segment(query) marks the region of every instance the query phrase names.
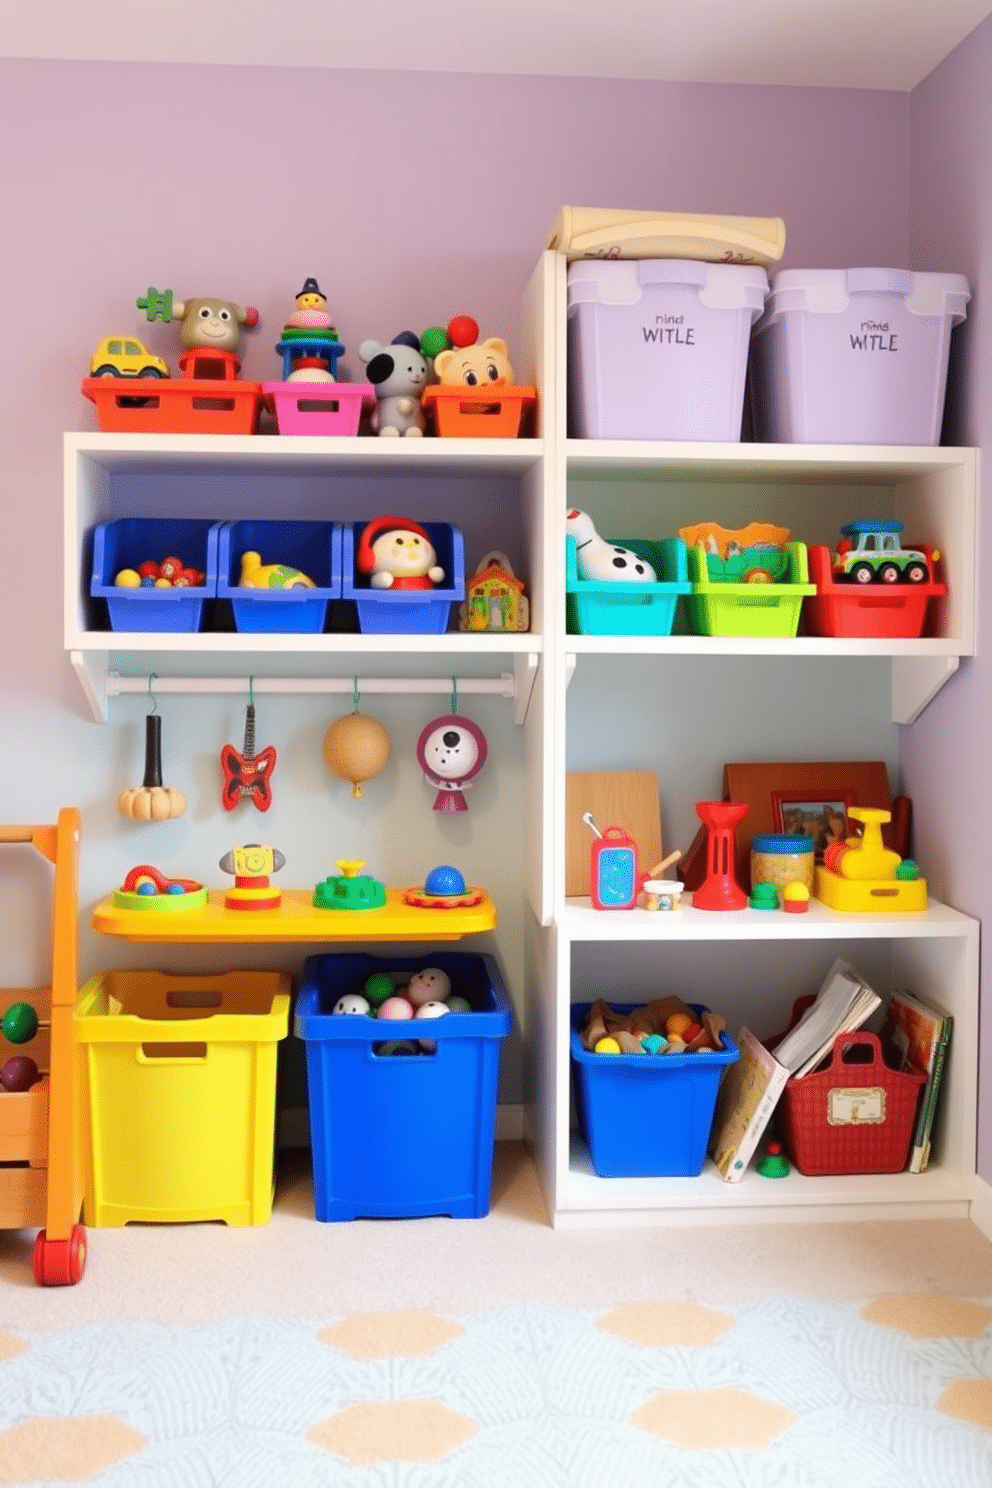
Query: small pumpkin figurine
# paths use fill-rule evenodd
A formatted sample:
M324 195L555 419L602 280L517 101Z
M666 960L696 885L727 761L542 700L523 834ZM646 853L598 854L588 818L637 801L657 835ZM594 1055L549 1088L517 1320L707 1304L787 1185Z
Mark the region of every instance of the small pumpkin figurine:
M142 786L129 788L119 794L117 805L120 814L134 821L153 822L168 820L181 816L186 808L186 797L180 790L162 785L161 748L161 717L154 712L146 716L145 772Z

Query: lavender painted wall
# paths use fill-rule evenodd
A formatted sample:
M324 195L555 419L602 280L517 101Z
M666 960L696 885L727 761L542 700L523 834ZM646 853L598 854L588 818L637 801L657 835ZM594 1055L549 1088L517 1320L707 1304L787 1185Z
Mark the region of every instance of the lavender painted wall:
M988 369L992 352L992 322L986 290L992 270L992 166L988 146L988 102L992 80L992 18L980 27L911 94L909 227L911 256L916 267L966 273L974 295L954 353L946 441L988 448L992 441L992 409L988 389ZM977 656L963 661L959 672L911 728L902 731L901 758L907 791L913 796L918 836L936 849L942 898L988 923L992 910L987 824L976 806L976 794L988 781L992 626L985 541L980 535L980 578ZM978 1165L981 1176L992 1182L992 976L986 956L982 975ZM981 528L992 492L992 471L985 459L980 465L979 511Z
M82 971L136 960L127 946L109 948L86 930L89 908L135 861L164 859L163 867L217 881L218 813L208 807L218 746L239 723L222 700L169 700L166 752L196 805L179 824L141 831L117 817L112 802L134 768L144 699L120 700L108 727L90 723L61 645L62 431L97 427L77 387L95 342L113 329L132 329L174 361L175 328L145 325L132 302L150 284L182 294L221 292L259 307L263 326L246 337L245 374L274 375L273 335L303 274L318 274L347 347L471 311L487 331L518 339L518 300L562 202L784 216L790 232L785 265L822 267L905 261L908 181L908 98L896 94L552 79L0 61L0 195L5 223L0 281L6 348L0 415L0 484L6 528L0 692L6 759L16 767L0 792L0 820L48 820L63 801L79 802L84 815ZM327 711L293 700L267 703L265 724L288 744L280 786L281 830L306 832L309 812L329 809L318 749ZM519 743L503 709L486 714L493 760L519 776ZM499 791L480 783L476 833L499 821ZM520 940L509 883L502 932L507 958ZM409 707L376 710L399 731L411 732ZM504 1071L502 1099L520 1100L519 1070ZM408 761L392 806L421 784Z

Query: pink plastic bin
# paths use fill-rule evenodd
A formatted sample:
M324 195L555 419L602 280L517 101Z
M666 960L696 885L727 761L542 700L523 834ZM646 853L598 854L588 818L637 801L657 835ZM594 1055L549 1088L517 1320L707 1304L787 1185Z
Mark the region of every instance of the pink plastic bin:
M357 434L363 404L374 404L374 388L368 383L290 382L264 383L263 391L268 409L276 419L280 435L324 435L353 436Z

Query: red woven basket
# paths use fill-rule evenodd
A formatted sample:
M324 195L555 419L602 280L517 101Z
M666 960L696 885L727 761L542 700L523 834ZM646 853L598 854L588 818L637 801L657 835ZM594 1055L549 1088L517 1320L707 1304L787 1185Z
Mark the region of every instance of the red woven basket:
M837 1035L828 1066L801 1079L788 1080L778 1110L782 1138L793 1164L808 1176L899 1172L906 1166L920 1093L926 1078L923 1074L893 1070L885 1062L880 1041L872 1032L858 1031Z

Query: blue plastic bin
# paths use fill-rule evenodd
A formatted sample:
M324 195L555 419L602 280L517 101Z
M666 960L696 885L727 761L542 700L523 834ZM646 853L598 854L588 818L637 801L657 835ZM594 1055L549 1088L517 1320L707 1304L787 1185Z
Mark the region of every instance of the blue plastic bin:
M249 633L321 633L325 625L328 602L341 597L341 524L333 522L293 520L242 520L224 524L219 534L217 597L231 602L236 630ZM302 587L265 589L239 586L242 554L257 550L264 565L283 564L299 569L314 581L315 588Z
M316 955L306 961L295 1009L295 1034L305 1042L316 1219L323 1221L437 1215L480 1218L489 1212L500 1043L512 1028L512 1010L498 967L490 955L458 952L433 952L419 957L394 959L359 953ZM380 970L409 973L434 965L448 973L452 991L466 997L473 1010L432 1020L378 1021L370 1016L333 1014L331 1010L344 993L361 992L369 975ZM406 1055L377 1052L384 1041L425 1039L434 1040L435 1051Z
M666 1055L636 1054L599 1054L585 1050L578 1033L588 1020L591 1004L574 1004L571 1011L571 1049L577 1117L596 1172L601 1177L696 1176L702 1171L715 1109L718 1088L723 1069L738 1060L739 1050L725 1030L721 1035L721 1051ZM625 1014L638 1004L609 1004ZM689 1004L699 1016L706 1010L701 1005Z
M451 606L465 598L464 542L461 530L445 522L420 522L435 549L439 566L444 569L445 579L442 584L426 590L380 590L371 588L367 575L356 571L354 558L367 522L346 525L343 535L342 565L343 571L342 598L355 602L360 632L366 633L403 633L438 634L447 631Z
M657 541L624 537L611 540L632 550L652 564L658 577L656 582L637 583L583 578L578 574L575 539L569 534L566 538L566 608L568 633L576 634L611 635L671 635L678 597L690 593L685 542L678 536Z
M111 520L94 527L90 595L106 601L111 630L130 632L197 632L204 621L204 602L217 596L217 576L218 524L209 519L133 518ZM202 586L179 588L122 588L114 584L114 576L124 568L137 570L144 562L161 562L170 555L181 559L185 565L203 571L206 580Z

